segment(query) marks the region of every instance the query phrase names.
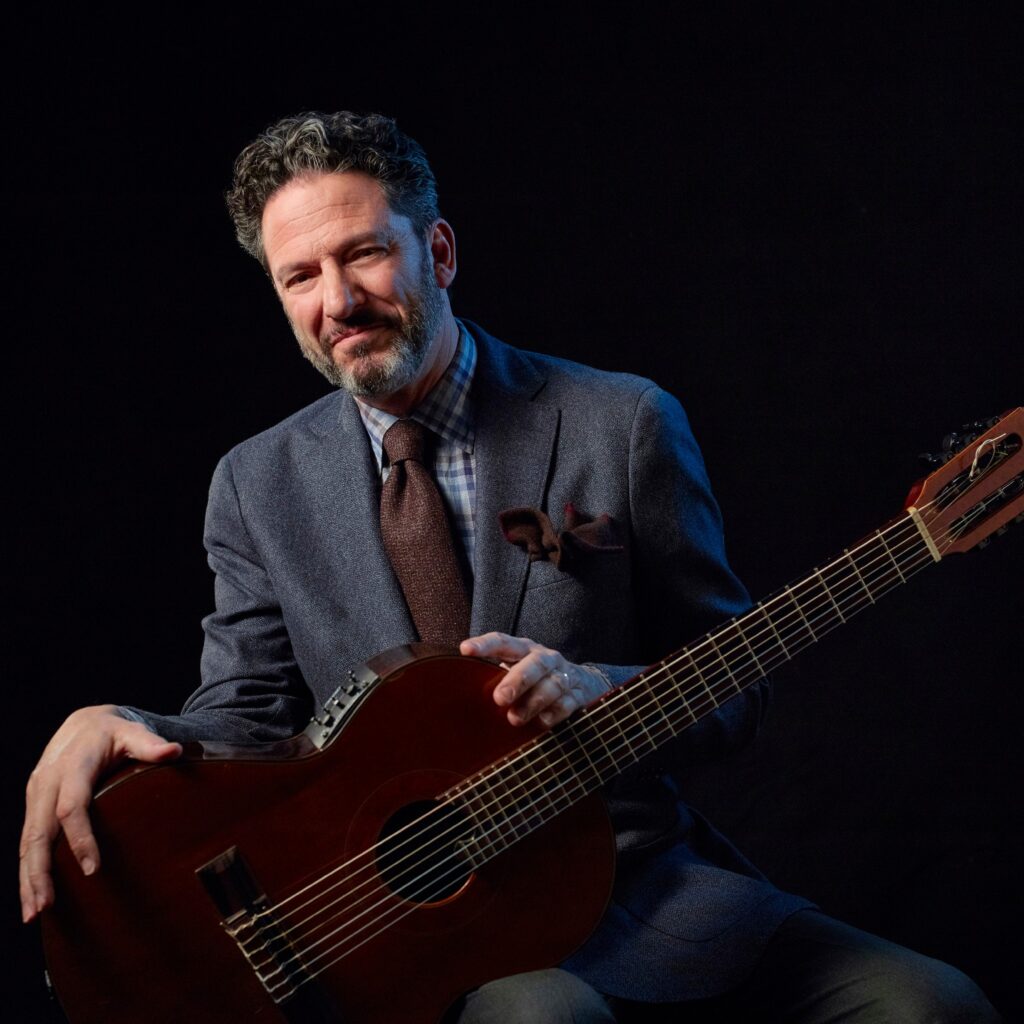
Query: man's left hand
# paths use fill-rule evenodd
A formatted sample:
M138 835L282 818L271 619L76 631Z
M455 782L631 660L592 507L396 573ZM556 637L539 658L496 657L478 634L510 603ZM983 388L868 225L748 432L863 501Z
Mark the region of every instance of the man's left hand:
M609 682L595 669L567 661L560 653L526 638L513 637L502 633L493 632L464 640L460 646L460 654L499 660L509 671L493 692L494 701L500 706L508 708L507 717L511 725L521 725L537 717L548 728L565 719L576 710L609 690Z

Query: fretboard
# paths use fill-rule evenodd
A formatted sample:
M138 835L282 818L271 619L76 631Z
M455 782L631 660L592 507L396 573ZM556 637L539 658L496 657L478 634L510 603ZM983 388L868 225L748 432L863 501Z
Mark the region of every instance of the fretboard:
M662 747L803 650L874 603L938 557L930 537L911 511L826 564L685 648L654 665L499 762L494 763L440 796L442 800L460 806L472 821L472 831L460 845L467 860L477 867Z

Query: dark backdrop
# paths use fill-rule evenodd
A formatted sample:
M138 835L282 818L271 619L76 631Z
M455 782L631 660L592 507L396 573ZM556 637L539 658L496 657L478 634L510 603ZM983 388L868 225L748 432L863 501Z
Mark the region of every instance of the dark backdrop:
M964 421L1021 404L1020 27L949 10L860 24L811 4L802 12L600 23L584 9L532 22L493 14L473 25L398 16L389 25L348 15L298 25L289 16L242 43L228 20L134 32L123 24L29 25L11 35L6 181L8 417L7 674L11 775L3 834L9 860L4 932L25 1020L39 1019L37 933L17 926L12 869L23 781L48 735L76 705L126 700L170 712L196 684L201 619L212 598L200 534L208 476L222 451L323 393L321 382L300 358L262 272L235 247L221 201L235 151L269 120L307 107L391 112L431 153L462 258L453 305L509 342L655 378L687 405L726 519L732 561L756 596L776 588L897 512L917 469L916 456ZM691 796L780 884L815 898L828 911L966 968L1011 1016L1022 1006L1012 970L1020 956L1021 532L933 570L778 675L774 716L752 750L695 774Z

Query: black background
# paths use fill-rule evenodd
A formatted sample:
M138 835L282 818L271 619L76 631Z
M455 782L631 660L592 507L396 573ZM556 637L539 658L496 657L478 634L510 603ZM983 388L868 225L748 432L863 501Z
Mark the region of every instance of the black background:
M237 249L221 202L235 152L270 120L303 109L383 110L427 147L460 245L454 308L512 343L655 378L687 406L725 516L732 562L756 597L776 588L898 512L923 452L964 421L1021 404L1021 26L952 6L877 18L812 5L605 21L582 7L534 18L492 12L470 21L303 11L245 28L231 19L133 26L114 19L17 26L8 39L5 173L7 374L7 670L10 777L3 823L10 875L2 910L14 998L28 1021L42 1018L38 934L18 926L13 879L22 784L47 738L74 706L115 700L171 712L196 683L201 619L212 599L200 532L209 474L222 451L323 393L326 386L301 359L260 268ZM977 978L1011 1019L1019 1010L1022 819L1021 532L981 552L948 560L779 674L772 722L750 751L697 773L691 795L778 884L812 897L831 913L959 965Z

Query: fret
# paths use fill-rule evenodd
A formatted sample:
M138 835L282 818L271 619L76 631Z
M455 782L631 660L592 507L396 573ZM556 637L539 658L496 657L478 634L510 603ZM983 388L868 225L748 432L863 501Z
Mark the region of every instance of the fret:
M631 745L629 739L617 717L611 717L610 720L623 744L632 757L632 761L635 762L636 757ZM606 743L606 748L609 752L614 767L618 768L620 755L617 755Z
M589 752L590 738L586 734L593 733L594 722L589 709L585 709L579 718L566 720L551 730L548 741L558 744L569 771L573 772L580 791L580 796L593 791L605 782L606 778L598 768ZM586 775L590 776L590 784L583 781ZM603 742L598 735L597 740L604 746ZM582 739L580 733L586 735Z
M675 736L684 728L695 723L697 719L688 702L681 687L680 679L664 665L663 670L671 684L671 688L667 698L663 702L663 711L672 731ZM684 721L677 726L672 724L672 716L676 716L680 711L685 717ZM692 664L692 658L687 654ZM678 710L674 705L678 706Z
M488 859L488 850L482 845L484 841L484 834L492 824L488 818L481 818L474 806L475 801L460 794L450 803L461 808L471 818L474 828L471 834L458 842L461 853L469 863L471 868L475 870L482 866Z
M462 794L463 804L472 808L471 813L478 830L475 844L484 862L497 849L503 849L510 841L503 835L503 821L495 818L494 811L497 802L494 797L494 788L490 776L481 776L469 781Z
M475 833L463 846L464 855L477 866L530 833L605 782L571 725L567 722L550 732L536 744L491 767L487 772L449 791L469 814L475 826ZM573 752L577 761L592 778L591 787L587 787L572 763Z
M660 717L662 723L655 728L667 731L669 738L678 734L668 716L663 705L662 694L664 680L659 680L658 693L649 683L646 676L641 676L647 686L653 709ZM657 746L666 741L663 735L659 740L653 741ZM666 667L662 672L671 679L672 675Z
M719 707L720 703L716 698L703 674L697 664L695 659L690 651L685 651L686 654L690 661L696 676L715 709ZM699 716L691 711L694 715L695 720L705 713L703 712Z
M658 748L658 742L654 737L650 729L652 710L664 717L657 697L648 680L644 678L642 684L638 682L637 686L642 685L645 690L645 706L641 722L652 751Z
M552 792L552 788L560 788L560 783L547 756L543 743L537 743L524 757L529 759L529 767L532 777L527 784L527 794L534 802L536 813L542 818L537 824L542 824L560 811ZM538 803L541 798L546 802L546 809Z
M615 762L623 768L635 763L646 754L656 749L657 744L651 739L634 700L635 684L627 690L622 690L616 694L620 699L616 700L614 707L604 705L609 709L606 717L615 728L625 744L630 757L622 761Z
M853 556L848 549L844 549L844 555L852 567L866 594L867 594L869 601L873 604L875 600L870 589L860 571Z
M705 642L710 643L718 660L724 667L729 678L736 689L737 693L741 693L742 689L716 642L712 635L706 638Z
M654 739L648 727L646 719L648 706L652 704L657 708L657 701L647 680L641 677L627 691L623 691L630 701L636 721L642 731L648 749L644 753L650 753L657 749L658 743ZM637 691L642 687L645 692L643 699L644 703L644 710L642 714L638 707L636 699Z
M738 621L734 620L733 625L737 633L746 647L754 663L757 667L760 676L764 677L767 673L757 656L747 637L745 632L742 627L741 622L743 620Z
M800 604L795 597L790 586L785 586L784 591L788 596L791 602L796 609L807 630L815 642L819 639L806 617Z
M630 707L630 714L619 723L621 731L626 739L632 759L631 763L640 760L644 755L653 751L656 747L647 732L642 716L631 702Z
M502 822L512 831L513 838L517 839L529 834L532 830L528 823L523 817L518 805L516 792L510 785L506 772L508 764L506 759L494 774L491 781L491 789L496 798L497 812L491 819L501 832Z
M825 582L820 570L816 569L815 574L818 578L820 583L840 620L844 623L847 621L835 600L832 594L831 590Z
M757 605L756 610L760 611L762 616L768 624L778 644L787 660L791 659L792 656L787 648L775 626L773 619L766 609L763 603Z
M900 578L901 582L906 583L906 578L902 572L889 546L880 530L876 530L875 532L878 539L892 563L896 571Z
M606 740L607 731L604 726L606 722L611 721L614 725L614 713L616 708L609 700L596 707L593 719L590 723L593 727L593 735L601 745L606 760L614 766L617 762ZM612 773L607 773L603 770L594 768L602 780L610 778Z

